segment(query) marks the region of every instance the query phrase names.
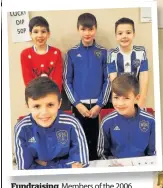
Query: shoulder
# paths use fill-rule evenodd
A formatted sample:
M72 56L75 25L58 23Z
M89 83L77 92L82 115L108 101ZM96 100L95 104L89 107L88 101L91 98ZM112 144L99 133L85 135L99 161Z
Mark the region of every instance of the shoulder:
M102 50L105 50L103 51L108 50L106 48L101 45L100 45L96 43L95 44L95 48Z
M32 52L32 47L28 47L30 48L24 48L26 49L22 50L21 55L30 55L28 54Z
M113 112L107 115L103 118L101 122L101 126L103 126L110 123L111 122L118 117L118 115L117 111L113 111Z
M67 53L71 53L79 49L80 48L80 44L77 44L71 48L67 51Z
M145 51L145 47L144 46L140 46L134 45L133 48L133 50L138 51Z
M116 48L112 48L107 50L107 51L109 55L116 54L119 52L119 48L117 46Z
M31 128L32 123L31 120L30 115L28 115L26 116L15 125L14 129L16 134L18 134L25 129Z
M151 122L152 123L156 122L155 121L155 119L153 115L143 110L140 110L139 116L140 114L141 119L144 118L142 119L147 120Z
M53 46L49 46L50 49L49 50L55 54L61 54L61 53L60 49L57 48Z
M60 113L59 116L58 122L60 123L64 123L65 124L70 125L75 128L80 127L81 126L79 120L72 115L68 114L67 114L63 112L64 113Z

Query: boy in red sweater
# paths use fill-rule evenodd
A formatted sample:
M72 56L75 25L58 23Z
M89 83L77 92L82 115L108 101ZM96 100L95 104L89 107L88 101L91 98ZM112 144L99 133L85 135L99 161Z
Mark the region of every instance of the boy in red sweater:
M62 86L62 59L60 50L54 47L47 45L47 41L50 36L49 24L48 23L46 19L40 16L36 16L31 19L29 23L29 30L31 38L33 42L33 46L29 48L24 49L21 53L21 64L23 77L25 85L26 85L32 80L37 77L44 76L46 76L50 78L54 81L55 81L61 92Z

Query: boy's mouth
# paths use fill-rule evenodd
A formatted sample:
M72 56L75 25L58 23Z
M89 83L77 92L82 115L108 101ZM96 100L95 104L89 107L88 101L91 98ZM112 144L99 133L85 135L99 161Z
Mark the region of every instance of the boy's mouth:
M87 40L91 39L91 37L85 37L86 41Z
M49 118L51 117L46 117L44 118L39 118L40 120L45 122L51 119Z
M130 41L128 40L121 40L122 43L126 43Z
M37 40L37 42L41 43L45 41L43 40Z

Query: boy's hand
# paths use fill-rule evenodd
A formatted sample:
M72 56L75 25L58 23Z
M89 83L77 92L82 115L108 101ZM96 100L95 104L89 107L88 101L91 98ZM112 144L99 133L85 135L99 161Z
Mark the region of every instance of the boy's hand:
M81 103L77 104L76 107L77 109L83 117L90 117L90 115L91 115L89 110Z
M77 162L72 164L72 168L83 168L83 165L81 163Z
M112 160L112 164L109 166L116 167L122 167L124 166L120 163L116 161L118 160Z
M95 106L91 108L90 113L91 113L90 118L94 118L98 116L100 112L101 108L100 106L96 105Z
M35 162L40 165L43 166L47 166L47 162L45 161L40 160L36 159Z

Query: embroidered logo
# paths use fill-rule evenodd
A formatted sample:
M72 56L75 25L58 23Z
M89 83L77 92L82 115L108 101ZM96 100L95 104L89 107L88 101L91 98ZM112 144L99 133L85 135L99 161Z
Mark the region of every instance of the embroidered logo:
M61 130L56 132L56 136L59 143L60 142L62 144L66 144L68 140L68 132L65 130Z
M99 50L95 50L94 53L96 56L96 57L100 58L102 54L103 53Z
M77 54L77 57L82 57L81 54Z
M143 120L139 122L139 127L142 132L147 132L149 128L149 122L144 120Z
M139 59L135 59L133 62L134 67L136 68L140 66L140 60Z
M131 66L130 65L128 61L125 65L127 67Z
M115 126L114 129L116 131L120 130L121 129L117 126Z
M33 137L29 139L28 142L32 143L36 143L36 141L34 137Z

